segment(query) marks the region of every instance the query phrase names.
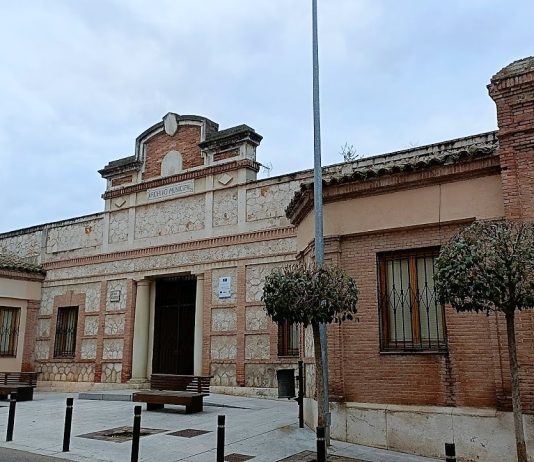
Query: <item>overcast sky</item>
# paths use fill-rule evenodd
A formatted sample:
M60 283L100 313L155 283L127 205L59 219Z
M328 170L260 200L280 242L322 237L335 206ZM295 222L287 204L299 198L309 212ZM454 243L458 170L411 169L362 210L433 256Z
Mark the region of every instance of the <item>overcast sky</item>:
M258 151L258 161L273 165L271 176L313 167L313 148L311 92L311 0L28 0L22 1L0 0L0 213L0 232L101 211L105 182L96 171L110 160L134 154L134 138L169 112L203 115L219 123L221 129L245 122L265 137ZM340 147L348 141L363 155L377 154L496 129L495 109L485 87L492 75L511 61L534 54L534 2L527 0L319 0L319 15L323 164L341 162Z

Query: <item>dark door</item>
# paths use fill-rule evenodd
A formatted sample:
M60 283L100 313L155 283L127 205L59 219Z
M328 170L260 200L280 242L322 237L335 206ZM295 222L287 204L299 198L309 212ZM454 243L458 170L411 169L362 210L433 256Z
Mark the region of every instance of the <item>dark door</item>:
M177 278L158 280L156 284L155 318L154 323L154 339L153 364L152 368L154 373L181 374L193 374L194 338L195 316L196 281L192 279Z

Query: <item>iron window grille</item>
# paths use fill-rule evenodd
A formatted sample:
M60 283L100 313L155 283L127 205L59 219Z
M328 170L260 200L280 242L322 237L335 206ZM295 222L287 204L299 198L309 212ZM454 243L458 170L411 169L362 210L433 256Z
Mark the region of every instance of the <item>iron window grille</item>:
M73 307L58 307L54 349L54 357L59 358L63 357L70 358L75 356L78 310L78 306Z
M439 253L439 248L428 248L417 250L378 254L379 292L379 300L381 327L381 351L412 351L443 352L447 351L446 330L444 308L438 299L434 284L435 262Z
M283 321L278 324L278 356L299 356L299 340L300 342L299 328L298 324L294 324L287 321Z
M19 331L20 308L14 307L0 307L0 357L15 357L17 352L18 335Z

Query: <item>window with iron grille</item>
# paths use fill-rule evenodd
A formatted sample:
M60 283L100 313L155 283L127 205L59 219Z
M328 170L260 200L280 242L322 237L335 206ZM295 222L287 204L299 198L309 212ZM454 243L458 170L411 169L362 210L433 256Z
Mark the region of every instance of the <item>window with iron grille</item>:
M405 251L378 255L379 285L379 301L381 320L381 351L417 351L442 352L447 350L445 318L443 305L439 303L434 284L435 262L439 253L439 248L429 248L410 251Z
M20 308L14 307L0 307L0 356L6 357L16 357L19 326Z
M57 314L57 319L55 336L54 353L54 357L75 357L76 337L78 311L78 307L59 307Z
M287 321L283 321L278 324L278 356L299 356L299 328L298 324L292 324Z

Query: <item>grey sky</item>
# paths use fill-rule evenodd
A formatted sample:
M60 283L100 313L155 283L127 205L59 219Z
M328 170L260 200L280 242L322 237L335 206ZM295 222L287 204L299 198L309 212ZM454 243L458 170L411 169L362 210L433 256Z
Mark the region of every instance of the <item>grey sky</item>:
M246 122L265 137L258 153L258 161L273 165L272 176L312 167L311 68L310 0L40 0L19 2L0 0L0 183L0 232L103 210L104 182L96 171L110 160L133 154L135 137L168 112L204 115L219 123L222 128ZM513 0L319 0L323 164L340 162L339 149L346 141L366 156L495 129L495 109L485 87L492 74L511 61L534 54L534 2Z

